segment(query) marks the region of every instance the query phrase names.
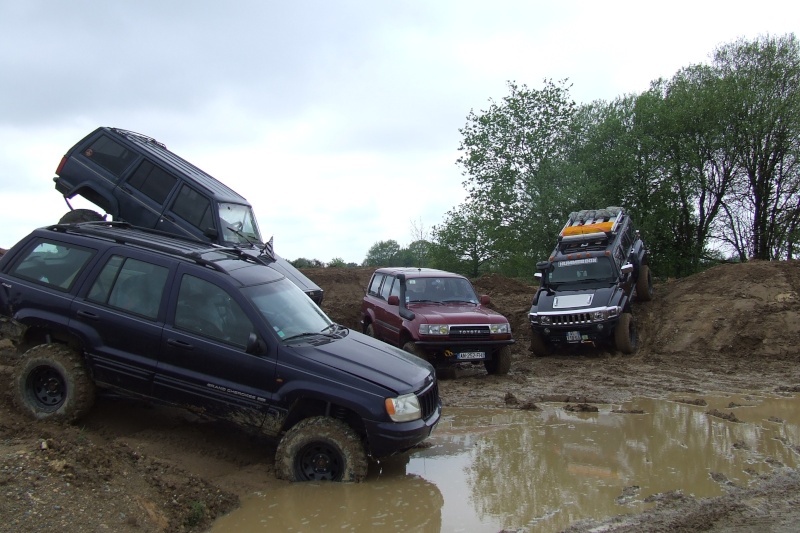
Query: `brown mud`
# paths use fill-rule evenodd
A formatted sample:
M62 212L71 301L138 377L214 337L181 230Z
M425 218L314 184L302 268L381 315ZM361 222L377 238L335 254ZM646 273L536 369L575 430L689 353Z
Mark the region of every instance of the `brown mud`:
M511 372L505 376L488 376L480 365L459 367L454 378L440 382L444 406L476 406L536 409L536 402L559 401L578 409L591 409L594 403L619 403L637 397L664 398L677 396L689 404L713 392L800 392L800 262L752 262L719 266L689 278L657 282L655 300L634 307L640 349L632 356L587 347L542 358L529 356L527 314L534 287L528 283L493 275L473 280L479 293L490 295L493 308L509 317L516 341ZM99 397L92 411L76 426L31 421L16 411L9 391L15 354L9 341L0 341L0 531L31 532L66 530L140 532L205 531L216 517L237 507L240 497L278 486L274 474L274 443L249 436L182 411L114 397ZM638 515L619 517L603 523L575 523L569 531L794 531L800 515L800 472L783 470L746 487L733 487L723 496L700 500L678 493L658 495L654 509ZM336 321L358 330L360 303L371 269L309 269L304 272L325 290L324 310Z

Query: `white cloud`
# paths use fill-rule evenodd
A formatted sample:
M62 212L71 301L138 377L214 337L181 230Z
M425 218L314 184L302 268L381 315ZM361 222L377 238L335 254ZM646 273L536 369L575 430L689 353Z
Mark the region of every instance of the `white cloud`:
M253 202L263 233L275 236L276 250L287 258L343 259L360 263L374 242L391 239L410 244L412 220L430 227L464 199L457 149L467 114L505 96L510 79L536 89L545 78L570 80L572 97L580 103L643 91L657 77L671 77L679 68L707 60L714 47L741 37L798 32L800 8L785 2L673 2L669 3L507 0L381 3L311 0L290 3L249 0L233 3L178 1L107 2L97 0L0 2L0 190L6 207L0 227L0 246L8 247L34 227L55 222L66 207L50 181L61 155L83 136L99 126L115 126L148 134L232 187Z

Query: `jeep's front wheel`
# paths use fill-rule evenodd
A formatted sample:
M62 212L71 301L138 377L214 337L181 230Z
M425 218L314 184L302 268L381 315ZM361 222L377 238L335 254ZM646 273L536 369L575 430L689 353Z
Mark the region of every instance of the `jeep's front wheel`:
M653 297L654 291L651 272L648 265L642 265L640 268L639 275L636 282L636 298L640 301L650 301Z
M631 354L636 351L638 342L636 327L631 313L623 313L620 317L614 332L615 342L616 348L621 352L625 354Z
M69 211L61 217L58 224L65 224L87 222L92 222L106 220L103 216L95 211L88 209L77 209Z
M534 357L542 357L550 355L551 350L547 342L542 335L537 332L532 330L530 340L530 351Z
M87 371L80 354L63 345L53 344L44 344L33 347L26 352L15 368L14 382L14 394L16 405L37 419L55 419L72 422L78 419L88 411L94 403L95 393L95 386Z
M510 371L512 356L510 346L504 346L496 352L491 360L487 360L483 363L486 369L489 374L498 375L506 375Z
M280 441L276 453L276 474L278 478L295 482L300 481L323 481L360 482L366 477L368 466L366 451L357 434L345 422L326 416L318 416L303 420L290 429Z

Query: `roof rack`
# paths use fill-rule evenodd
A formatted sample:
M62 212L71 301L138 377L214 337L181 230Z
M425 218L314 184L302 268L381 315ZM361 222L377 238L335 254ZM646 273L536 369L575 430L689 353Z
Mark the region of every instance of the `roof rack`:
M559 234L558 242L590 241L607 239L617 231L625 215L624 209L620 207L608 207L604 209L584 210L570 213L568 220Z
M269 264L261 258L234 247L224 247L188 237L182 237L157 230L135 226L129 223L120 221L95 221L79 223L53 225L48 228L55 231L70 231L76 233L96 236L105 238L121 244L131 244L191 260L198 264L207 266L221 272L228 272L216 262L203 257L205 253L213 252L233 255L237 259L263 264ZM186 244L185 248L175 246L176 240ZM135 232L122 232L117 230L134 230ZM165 240L160 242L154 238Z

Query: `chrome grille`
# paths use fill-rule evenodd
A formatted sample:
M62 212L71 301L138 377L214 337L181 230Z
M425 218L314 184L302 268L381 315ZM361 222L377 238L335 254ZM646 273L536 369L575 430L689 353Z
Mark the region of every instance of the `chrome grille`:
M416 393L422 412L422 418L426 420L435 413L439 404L439 399L438 382L435 381L426 388Z
M490 338L490 330L488 325L465 325L463 326L451 326L449 329L449 334L451 338L466 338L470 339L485 338Z
M590 324L592 323L592 313L571 313L573 314L555 315L551 315L552 325L562 326L563 325Z

